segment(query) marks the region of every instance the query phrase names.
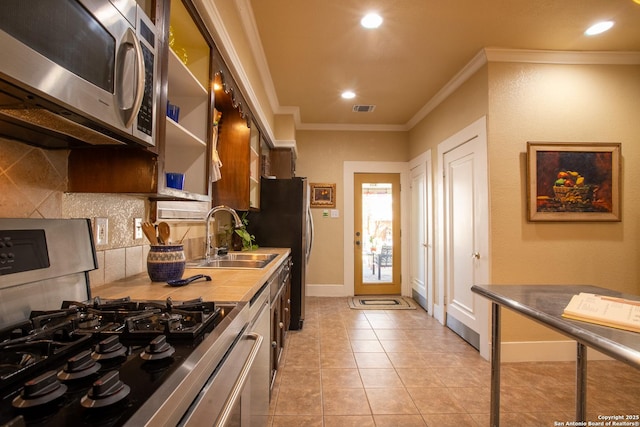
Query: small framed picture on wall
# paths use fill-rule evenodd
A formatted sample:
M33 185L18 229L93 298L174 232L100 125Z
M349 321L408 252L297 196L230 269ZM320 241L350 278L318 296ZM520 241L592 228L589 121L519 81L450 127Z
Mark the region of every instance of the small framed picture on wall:
M335 208L336 204L336 184L328 184L310 183L310 206L313 208Z

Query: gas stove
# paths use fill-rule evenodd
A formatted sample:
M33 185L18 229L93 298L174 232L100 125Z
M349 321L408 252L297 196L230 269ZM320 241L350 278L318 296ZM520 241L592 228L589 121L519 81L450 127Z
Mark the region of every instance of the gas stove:
M87 425L114 426L123 425L155 391L163 381L174 373L192 352L235 306L221 306L199 299L181 302L167 301L133 301L128 298L116 300L103 300L99 297L87 302L64 301L60 310L32 311L29 319L0 331L0 389L2 400L0 407L0 424L36 426L50 426Z
M202 298L176 303L169 297L164 301L133 301L128 297L115 300L105 300L97 297L88 303L69 301L62 302L62 310L67 309L76 312L73 321L77 326L78 333L122 334L132 339L150 337L160 333L177 338L194 338L202 333L219 312L214 302L204 302ZM58 315L54 312L35 313L38 318Z
M199 299L186 301L138 301L127 298L108 300L92 296L88 273L98 267L90 222L86 219L0 219L0 427L12 426L176 426L190 412L206 384L218 377L233 347L245 350L249 308L246 303L220 303Z

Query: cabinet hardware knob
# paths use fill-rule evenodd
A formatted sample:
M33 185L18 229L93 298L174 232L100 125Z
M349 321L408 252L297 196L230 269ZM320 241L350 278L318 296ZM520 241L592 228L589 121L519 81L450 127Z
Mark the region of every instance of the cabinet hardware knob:
M279 326L282 330L284 327L284 323L283 322L279 322Z
M277 343L276 341L272 341L271 345L273 349L277 348Z

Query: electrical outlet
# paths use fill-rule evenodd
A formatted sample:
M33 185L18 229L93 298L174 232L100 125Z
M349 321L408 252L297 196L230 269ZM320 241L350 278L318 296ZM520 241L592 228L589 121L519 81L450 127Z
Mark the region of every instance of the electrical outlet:
M134 238L135 240L140 239L142 239L143 235L142 226L142 218L134 218Z
M95 237L96 245L108 245L108 218L95 218Z

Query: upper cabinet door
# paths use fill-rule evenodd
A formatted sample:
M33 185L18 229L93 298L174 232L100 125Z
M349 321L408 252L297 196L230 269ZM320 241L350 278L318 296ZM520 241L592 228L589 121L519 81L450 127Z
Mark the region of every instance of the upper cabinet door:
M261 139L257 124L253 122L251 127L250 136L250 155L249 178L249 204L250 208L260 209L260 188L261 166L261 157L260 152L261 146L260 141Z
M215 87L215 109L221 114L218 124L218 134L217 149L222 165L220 170L221 178L213 184L213 203L227 205L237 210L258 210L260 205L260 182L261 168L260 143L261 135L257 124L249 118L247 113L243 111L244 101L234 88L234 84L224 81L227 77L222 70L216 73Z
M166 134L164 152L164 173L177 173L184 174L184 192L209 195L210 151L209 147L210 133L211 97L209 91L211 79L211 46L181 0L172 0L167 38L168 48L168 61Z

